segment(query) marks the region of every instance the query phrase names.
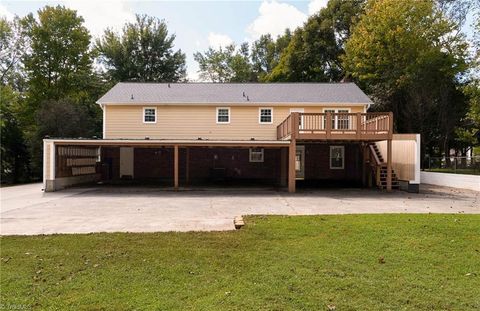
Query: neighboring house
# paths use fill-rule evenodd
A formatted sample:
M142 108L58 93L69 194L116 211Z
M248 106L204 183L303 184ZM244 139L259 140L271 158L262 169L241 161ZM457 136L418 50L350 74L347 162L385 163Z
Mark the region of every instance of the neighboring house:
M287 187L291 193L295 191L297 183L353 185L374 186L389 190L402 185L413 191L418 190L420 146L419 134L393 135L393 113L372 113L366 112L373 103L354 83L277 83L271 84L239 83L119 83L97 101L103 111L103 139L44 139L44 182L46 191L54 191L72 185L91 181L158 183L178 187L197 184L227 183L262 184Z

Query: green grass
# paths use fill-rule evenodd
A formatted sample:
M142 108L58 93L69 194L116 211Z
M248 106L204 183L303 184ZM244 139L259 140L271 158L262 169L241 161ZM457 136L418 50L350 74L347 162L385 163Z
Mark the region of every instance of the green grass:
M476 169L476 170L472 168L473 169L458 169L454 170L453 168L436 168L432 169L427 169L424 171L435 172L447 173L458 174L479 175L480 175L480 170Z
M247 217L247 226L240 231L208 233L181 233L58 235L27 237L1 237L1 307L23 307L38 310L311 310L328 310L328 306L336 306L336 310L480 310L480 215L418 215L404 214L400 215L353 215L341 216Z

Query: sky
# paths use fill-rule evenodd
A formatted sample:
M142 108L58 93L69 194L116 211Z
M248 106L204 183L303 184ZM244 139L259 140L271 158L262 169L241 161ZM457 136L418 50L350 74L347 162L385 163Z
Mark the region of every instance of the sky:
M327 4L328 0L308 0L286 1L281 0L219 1L135 1L119 0L113 1L89 0L42 1L1 0L0 5L0 16L5 16L10 20L14 15L23 16L31 12L35 13L39 9L46 5L52 5L61 4L76 10L85 20L85 24L94 38L99 37L107 27L116 30L120 30L125 22L134 20L136 14L145 14L163 19L167 23L170 34L175 34L175 49L180 49L187 55L187 74L189 79L198 80L198 65L193 58L193 53L207 50L209 46L216 48L232 43L251 42L263 34L271 33L274 37L283 33L286 28L294 29L303 24L309 16L317 12Z

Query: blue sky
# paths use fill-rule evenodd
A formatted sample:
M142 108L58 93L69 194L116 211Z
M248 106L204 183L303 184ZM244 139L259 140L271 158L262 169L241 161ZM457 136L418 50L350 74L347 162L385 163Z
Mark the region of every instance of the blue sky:
M0 14L11 18L15 14L21 16L34 12L47 4L51 5L62 4L76 10L84 17L86 25L94 37L101 35L106 27L118 29L127 21L133 20L136 13L152 15L165 20L171 33L176 33L175 45L187 54L187 69L189 78L196 80L197 76L198 65L193 59L193 53L197 51L204 51L210 46L218 47L233 42L251 41L257 39L261 34L270 33L277 35L283 32L285 28L295 28L301 25L309 16L324 7L328 0L307 0L289 1L275 0L241 1L133 1L121 0L113 1L91 0L43 1L15 1L3 0L0 4Z

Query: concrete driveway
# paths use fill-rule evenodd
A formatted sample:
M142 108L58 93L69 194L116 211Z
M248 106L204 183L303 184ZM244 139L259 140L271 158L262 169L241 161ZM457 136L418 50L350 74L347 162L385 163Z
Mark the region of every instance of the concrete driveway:
M400 192L386 193L371 189L335 189L308 191L304 190L294 194L269 190L220 190L171 192L154 188L120 187L77 188L51 193L43 193L41 183L1 188L0 232L3 236L16 234L25 235L61 233L117 232L189 231L194 230L234 230L233 221L234 217L240 215L266 214L301 215L326 214L386 213L480 213L480 192L423 185L420 194Z

